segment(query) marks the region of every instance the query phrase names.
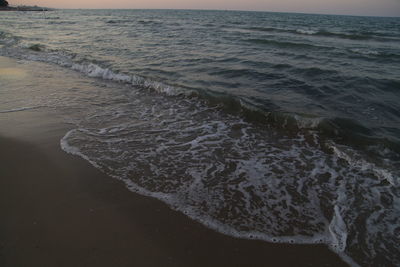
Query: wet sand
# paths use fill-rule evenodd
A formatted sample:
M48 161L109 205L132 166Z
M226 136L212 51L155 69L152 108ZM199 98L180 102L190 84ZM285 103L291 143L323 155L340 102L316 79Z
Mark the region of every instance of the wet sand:
M39 109L0 114L0 266L6 267L17 266L346 266L338 256L322 245L298 245L272 244L261 241L237 239L217 233L173 210L160 201L133 193L124 187L123 183L107 176L82 159L65 153L60 147L59 141L68 130L68 126L44 109Z

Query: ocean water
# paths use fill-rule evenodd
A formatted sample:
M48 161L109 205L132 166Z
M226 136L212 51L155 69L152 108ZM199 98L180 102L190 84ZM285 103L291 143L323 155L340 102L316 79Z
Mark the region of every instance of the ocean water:
M59 142L65 151L82 157L104 172L124 182L132 191L160 199L175 209L217 231L236 237L288 243L324 243L352 266L400 266L400 18L358 17L255 12L160 10L59 10L52 12L21 13L9 12L0 14L0 55L24 61L39 61L76 72L104 90L89 90L78 85L71 88L66 85L65 90L29 97L29 92L11 96L18 88L0 88L0 113L19 112L34 108L51 108L74 126ZM48 75L48 84L63 82Z

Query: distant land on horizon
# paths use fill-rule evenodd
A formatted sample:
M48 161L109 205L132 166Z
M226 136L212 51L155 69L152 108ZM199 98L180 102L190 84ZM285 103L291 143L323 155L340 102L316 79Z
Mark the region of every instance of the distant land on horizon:
M35 6L9 6L5 7L0 7L0 11L51 11L56 9L51 8Z

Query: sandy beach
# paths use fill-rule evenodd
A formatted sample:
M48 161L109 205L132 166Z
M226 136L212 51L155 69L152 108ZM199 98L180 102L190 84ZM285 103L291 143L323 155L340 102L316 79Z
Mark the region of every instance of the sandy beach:
M0 113L0 209L1 213L0 228L0 266L6 267L17 266L268 266L345 266L338 256L322 245L299 245L271 244L261 241L243 240L234 238L215 232L171 209L160 201L133 193L125 188L124 184L107 176L82 159L68 154L60 149L60 140L70 128L47 109L35 109L16 112ZM22 64L6 58L0 58L0 73L13 72L20 79L29 79L29 75L17 75L19 70L30 64L26 62ZM3 89L5 76L0 75L0 96ZM40 83L30 85L41 87Z

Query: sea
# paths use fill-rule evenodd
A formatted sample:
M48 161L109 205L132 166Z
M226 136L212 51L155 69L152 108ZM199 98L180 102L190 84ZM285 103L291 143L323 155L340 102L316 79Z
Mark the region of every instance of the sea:
M0 14L0 55L26 62L38 61L76 73L100 86L99 90L85 90L79 86L67 87L62 91L31 97L10 99L0 92L0 103L9 105L0 114L49 107L63 116L72 127L59 142L65 152L81 157L111 177L118 179L134 192L158 199L178 211L214 230L238 238L263 240L268 242L302 244L325 244L351 266L400 266L400 18L323 15L260 12L177 10L56 10L49 12L4 12ZM63 83L47 75L48 85Z

